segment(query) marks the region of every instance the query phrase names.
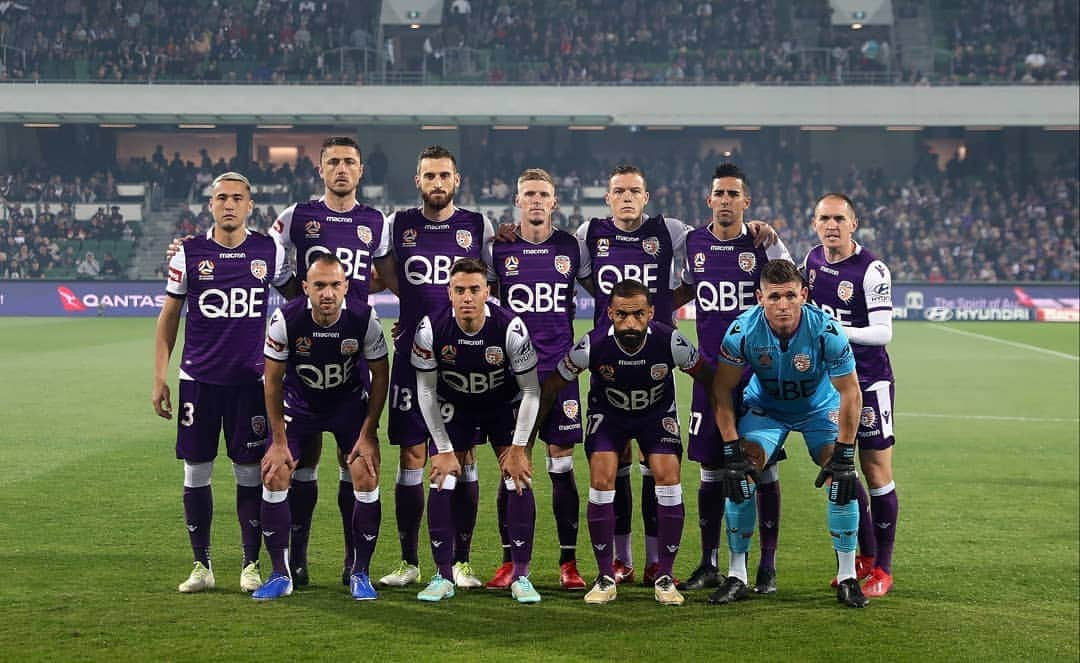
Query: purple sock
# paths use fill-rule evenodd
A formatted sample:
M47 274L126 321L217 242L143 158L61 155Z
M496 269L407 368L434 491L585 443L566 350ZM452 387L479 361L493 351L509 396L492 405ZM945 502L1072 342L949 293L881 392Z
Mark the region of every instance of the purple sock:
M502 549L503 563L511 562L511 554L509 536L507 529L507 490L504 483L500 481L496 497L497 523Z
M195 560L201 563L208 568L210 564L210 546L213 505L212 489L210 485L198 487L183 487L183 501L186 525L189 532L189 538Z
M894 487L887 494L870 496L877 550L874 564L891 575L891 560L894 546L896 522L898 515L898 498Z
M630 535L632 528L632 518L633 500L629 465L619 467L615 482L615 493L614 510L615 516L614 535Z
M353 563L351 569L352 573L368 573L371 558L376 545L380 527L381 517L381 504L377 490L370 492L354 492L353 507L350 522L350 537L355 543L353 558ZM373 495L374 501L360 501L360 497L370 500Z
M573 471L558 473L549 473L553 488L552 504L560 548L560 564L577 558L575 554L579 521L580 501Z
M513 565L512 578L516 580L519 576L528 576L533 544L536 510L534 493L530 490L524 490L520 496L515 489L507 492L507 528L511 545L511 554Z
M287 575L289 571L286 561L286 556L289 546L291 515L290 502L286 495L281 501L273 502L266 500L272 491L264 490L261 502L261 527L265 540L266 548L271 560L273 572Z
M244 558L243 565L258 561L261 543L260 521L262 486L236 486L236 509L241 531L241 538Z
M860 555L876 558L877 548L873 520L870 509L870 499L865 486L861 480L857 482L857 488L859 524L858 533L858 550Z
M472 536L475 528L477 518L479 499L479 488L477 480L466 481L459 478L457 486L453 492L453 519L455 530L453 558L455 562L468 562L470 558Z
M355 499L351 477L347 480L338 480L337 502L342 526L344 549L344 568L354 568L354 553L356 545L353 534L353 516Z
M440 489L430 488L428 498L428 511L427 515L430 543L434 560L441 576L449 580L453 578L452 572L454 539L456 530L454 522L454 493L456 489Z
M781 498L780 483L778 479L777 481L758 485L756 492L757 498L758 526L760 541L760 555L759 568L775 569L775 555L778 543L781 508Z
M299 481L294 477L291 483L288 499L290 511L292 515L292 528L290 554L293 567L307 567L307 550L313 513L317 502L318 490L317 481Z
M600 575L604 575L614 578L614 571L613 566L614 556L612 547L615 534L615 509L613 503L599 505L589 502L587 508L587 518L590 536Z
M685 511L684 504L680 502L679 504L670 506L664 505L657 505L657 521L659 549L658 568L656 577L672 574L673 566L680 544L685 518Z
M720 531L724 509L724 502L718 482L702 481L699 486L698 495L700 525L701 531L701 546L702 552L701 565L714 565L712 557L714 552L719 546Z
M410 564L417 565L419 560L418 553L420 523L423 516L424 504L423 486L421 484L405 485L398 483L395 487L395 512L401 549L402 559Z
M641 509L644 527L644 532L646 537L658 537L658 519L657 500L655 492L656 483L654 478L651 473L642 475Z

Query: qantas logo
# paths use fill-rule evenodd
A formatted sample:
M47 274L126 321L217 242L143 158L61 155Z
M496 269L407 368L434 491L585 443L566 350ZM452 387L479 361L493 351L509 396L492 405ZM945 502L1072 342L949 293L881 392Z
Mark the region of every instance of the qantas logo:
M85 311L86 307L70 289L64 286L58 286L57 291L64 309L66 311L72 312Z

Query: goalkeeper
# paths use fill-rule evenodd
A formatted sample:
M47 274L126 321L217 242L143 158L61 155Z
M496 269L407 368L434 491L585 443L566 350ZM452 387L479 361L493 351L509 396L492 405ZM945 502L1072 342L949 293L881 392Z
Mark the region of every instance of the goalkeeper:
M856 498L855 439L861 408L861 396L852 351L843 331L823 312L807 303L808 291L799 272L790 261L772 260L763 267L756 295L759 305L743 313L729 326L721 347L713 389L717 425L723 440L723 478L730 557L729 577L709 598L710 604L724 604L748 598L746 557L755 525L754 482L757 474L780 449L790 431L802 432L811 457L822 467L814 485L827 487L827 524L838 557L837 600L850 607L865 607L868 602L860 588L855 575L855 554L859 515ZM744 392L744 410L737 424L731 396L747 364L754 373Z

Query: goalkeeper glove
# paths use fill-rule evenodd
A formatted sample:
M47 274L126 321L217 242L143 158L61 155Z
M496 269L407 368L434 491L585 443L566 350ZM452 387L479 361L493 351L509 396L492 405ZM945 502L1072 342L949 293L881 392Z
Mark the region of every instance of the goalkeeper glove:
M751 498L751 492L748 477L752 478L756 484L760 478L754 464L747 459L742 450L741 439L730 442L722 442L722 448L724 463L722 470L721 487L722 495L736 503L740 503Z
M845 505L856 498L856 494L858 478L854 464L855 444L843 444L836 442L834 446L834 450L831 458L821 469L815 481L815 487L821 487L828 477L832 476L832 482L829 488L828 499L836 505Z

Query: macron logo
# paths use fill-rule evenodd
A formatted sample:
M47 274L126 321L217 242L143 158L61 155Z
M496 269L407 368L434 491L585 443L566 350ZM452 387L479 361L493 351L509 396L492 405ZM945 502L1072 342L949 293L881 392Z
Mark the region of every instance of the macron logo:
M441 546L443 542L438 540L432 540L431 543L432 547L437 548Z
M70 289L65 286L57 286L57 292L61 300L64 310L68 312L74 312L85 311L87 307Z
M367 541L371 541L376 539L376 535L370 534L363 534L363 538Z
M524 545L525 541L521 540L513 540L512 543L513 543L515 547L520 547Z
M607 546L607 544L594 544L594 548L598 551L603 552Z
M187 528L189 532L195 532L198 528L198 526L194 524L189 524L188 523Z

